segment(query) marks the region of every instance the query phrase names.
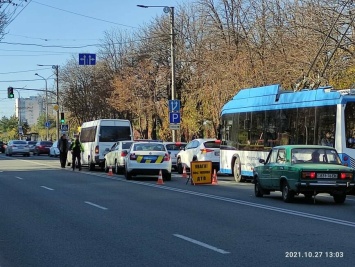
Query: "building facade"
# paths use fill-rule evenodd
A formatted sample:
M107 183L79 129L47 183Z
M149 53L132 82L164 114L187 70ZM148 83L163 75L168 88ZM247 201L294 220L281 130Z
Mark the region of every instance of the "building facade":
M39 117L46 112L45 101L46 100L42 97L38 96L31 96L28 98L19 98L15 99L15 104L16 116L19 120L22 124L23 123L27 122L28 125L33 125L37 123Z

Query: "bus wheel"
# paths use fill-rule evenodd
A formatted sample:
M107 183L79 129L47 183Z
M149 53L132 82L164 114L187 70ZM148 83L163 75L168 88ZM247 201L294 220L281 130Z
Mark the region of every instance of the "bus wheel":
M234 178L236 182L241 182L243 181L241 173L241 168L240 159L238 155L235 159L233 167L233 172Z

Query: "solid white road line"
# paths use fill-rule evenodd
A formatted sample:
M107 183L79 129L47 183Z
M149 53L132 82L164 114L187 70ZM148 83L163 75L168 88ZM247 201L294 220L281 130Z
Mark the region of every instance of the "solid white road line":
M23 179L23 178L16 176L14 177L21 180Z
M174 234L174 236L180 238L184 240L198 245L209 249L222 254L229 254L230 252L217 248L207 244L190 238L179 234Z
M41 186L42 188L53 191L54 189L44 186Z
M95 204L91 202L85 201L85 203L98 208L105 210L109 209L108 208Z

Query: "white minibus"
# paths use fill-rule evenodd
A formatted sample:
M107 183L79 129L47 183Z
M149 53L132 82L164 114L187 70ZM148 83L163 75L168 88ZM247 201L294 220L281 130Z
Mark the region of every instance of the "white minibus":
M103 171L104 168L104 153L106 148L110 149L115 142L122 140L133 140L133 135L132 128L131 124L129 120L119 119L101 119L82 123L80 131L80 140L83 146L84 150L81 161L83 166L88 166L91 171L95 169L95 166L99 165Z

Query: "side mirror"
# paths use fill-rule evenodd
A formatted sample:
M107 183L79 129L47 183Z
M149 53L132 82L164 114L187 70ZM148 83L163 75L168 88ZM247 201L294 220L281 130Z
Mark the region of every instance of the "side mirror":
M263 159L259 159L259 163L264 164L265 164L265 160Z
M110 148L106 148L105 151L105 152L109 152L110 150Z

